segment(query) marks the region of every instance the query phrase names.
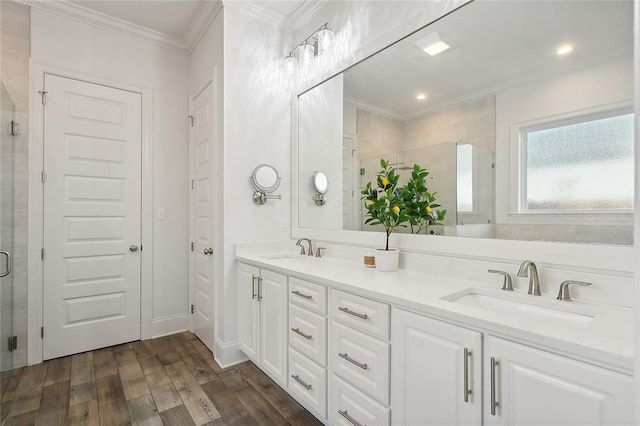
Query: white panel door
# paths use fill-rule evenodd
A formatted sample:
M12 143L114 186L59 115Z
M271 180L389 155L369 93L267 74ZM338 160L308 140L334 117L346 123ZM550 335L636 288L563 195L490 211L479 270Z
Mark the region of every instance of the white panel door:
M565 426L612 425L633 425L633 378L624 375L518 344L490 336L485 339L484 396L485 403L484 418L484 425L542 425ZM495 414L491 413L492 395L492 386L494 390ZM494 375L491 374L491 358L498 364L494 364Z
M394 310L392 314L392 373L391 378L392 410L392 425L480 425L482 420L481 349L481 333L401 310Z
M45 75L46 100L44 127L44 234L44 335L43 358L49 359L140 339L141 143L141 95L130 92L51 75Z
M260 365L272 378L279 380L281 384L286 385L288 332L287 325L288 314L287 309L288 302L287 289L287 277L273 272L262 270L259 282L258 299L261 305L261 323L260 327L261 357Z
M212 184L211 180L212 170L212 158L214 126L213 121L213 104L212 83L210 83L191 101L191 110L192 122L190 143L192 184L191 199L191 229L193 246L190 258L191 290L191 298L193 307L192 324L192 330L206 346L213 351L214 347L213 282L213 225Z
M241 263L239 263L238 272L238 337L240 350L252 360L255 364L260 364L260 303L258 299L258 292L260 269L256 267Z

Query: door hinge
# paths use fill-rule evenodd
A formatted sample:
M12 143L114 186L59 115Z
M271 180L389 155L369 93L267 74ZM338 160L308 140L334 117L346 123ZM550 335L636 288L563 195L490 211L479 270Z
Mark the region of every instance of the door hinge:
M8 338L8 349L11 353L12 352L17 349L17 336L11 336L9 337Z
M194 305L192 304L190 308L191 314L195 313L194 312Z
M17 122L15 121L11 121L10 124L10 135L13 136L18 136L19 134L19 126Z
M191 188L192 190L196 188L195 187L194 179L192 179L191 182Z
M360 168L360 174L361 176L365 175L365 168Z
M41 327L41 338L44 338L44 327Z
M41 95L42 105L46 105L46 95L49 93L46 91L39 91L37 92Z
M193 252L195 247L194 242L191 242L190 245L191 251Z
M41 250L41 260L44 260L45 258L45 250L43 247Z
M41 179L42 183L45 183L45 179L46 179L45 175L45 171L43 169L41 172Z
M194 116L190 115L188 115L188 119L190 120L190 126L193 127L194 127Z
M141 243L140 247L140 251L143 251L143 246Z

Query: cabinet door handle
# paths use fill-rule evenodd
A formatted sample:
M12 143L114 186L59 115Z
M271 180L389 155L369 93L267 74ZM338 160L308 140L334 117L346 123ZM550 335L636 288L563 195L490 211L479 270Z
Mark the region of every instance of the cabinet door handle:
M292 328L291 330L301 336L308 340L312 340L312 335L307 334L299 330L299 328Z
M254 300L255 299L257 295L256 296L255 286L256 278L258 278L254 275L252 275L252 300Z
M496 368L499 364L495 357L491 357L490 360L491 372L490 370L491 378L491 391L490 389L491 397L491 404L490 409L491 415L496 415L496 407L500 406L496 398Z
M347 410L338 410L338 413L353 425L356 426L366 426L356 420L350 415L349 414Z
M311 384L308 384L301 379L300 379L299 375L292 375L290 376L306 389L309 390L313 389Z
M346 313L357 317L363 319L368 319L368 315L367 314L363 314L353 311L346 307L339 307L339 310Z
M12 267L12 260L10 252L6 251L0 251L0 254L5 256L6 258L6 266L5 271L0 274L0 277L4 277L9 275L11 273Z
M352 363L360 368L364 370L366 370L368 369L368 365L365 363L361 363L348 356L348 354L346 353L339 353L338 355L342 358Z
M263 297L262 292L262 288L263 278L261 277L257 277L258 283L258 291L257 298L258 296L258 301L261 301Z
M469 402L469 397L472 393L472 391L469 387L469 360L472 356L472 352L468 348L464 348L463 360L463 364L464 374L463 372L464 380L464 402Z
M304 294L297 290L293 290L292 293L295 295L299 296L308 300L312 299L312 297L313 296Z

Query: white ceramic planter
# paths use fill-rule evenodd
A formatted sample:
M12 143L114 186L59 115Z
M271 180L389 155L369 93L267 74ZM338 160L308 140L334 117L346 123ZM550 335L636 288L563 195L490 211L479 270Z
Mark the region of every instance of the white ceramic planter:
M387 250L381 249L376 250L375 258L376 270L383 272L390 272L397 271L398 267L399 259L399 249L391 249Z

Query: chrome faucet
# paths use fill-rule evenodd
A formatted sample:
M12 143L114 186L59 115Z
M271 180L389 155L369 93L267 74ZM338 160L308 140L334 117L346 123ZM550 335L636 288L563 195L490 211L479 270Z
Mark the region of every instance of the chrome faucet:
M516 276L523 277L529 277L529 283L528 294L531 295L540 296L541 294L538 275L537 268L534 262L530 260L525 260L521 265L519 270Z
M303 244L302 245L303 240L308 242L308 251L306 254L309 256L313 256L313 249L311 240L307 238L301 238L296 242L296 246L300 246L300 253L301 255L305 255L305 248Z
M556 299L563 301L572 301L569 290L569 285L576 284L574 285L588 286L592 285L591 283L579 281L572 280L568 280L562 282L560 286L558 295Z

